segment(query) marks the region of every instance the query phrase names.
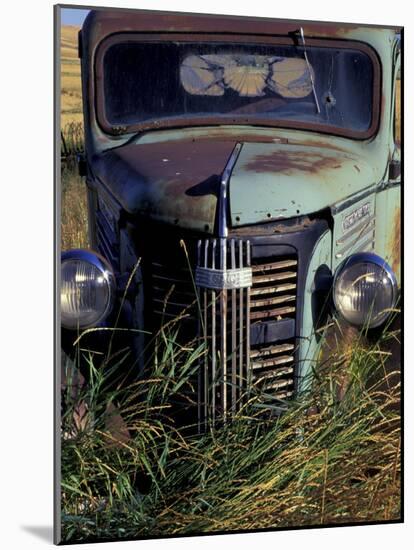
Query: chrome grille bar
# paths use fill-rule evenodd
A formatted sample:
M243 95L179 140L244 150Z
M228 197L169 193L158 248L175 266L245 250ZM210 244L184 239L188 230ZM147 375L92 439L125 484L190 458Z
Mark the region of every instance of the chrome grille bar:
M220 311L221 315L220 324L220 363L222 383L221 392L222 412L224 423L227 419L227 289L223 289L220 293ZM226 271L227 263L227 240L223 238L220 241L220 269L224 272Z
M243 351L244 347L242 341L243 330L244 316L244 293L242 289L239 293L239 342L240 340L239 349L239 372L238 383L239 387L238 398L240 399L242 396L242 385L244 377L243 368L244 370L244 355ZM240 240L238 243L239 253L239 266L242 267L243 265L243 241ZM248 244L245 245L248 247Z
M246 332L246 362L247 384L249 388L251 384L250 359L250 323L251 317L250 310L251 290L249 286L246 291L246 314L248 329ZM246 246L246 257L247 267L251 267L251 256L250 241L247 241Z
M203 384L203 390L198 394L203 396L203 404L199 406L199 426L208 421L214 425L216 421L216 404L218 404L222 422L226 422L238 409L243 385L245 386L249 371L250 344L249 287L245 286L247 280L251 280L250 259L250 241L220 238L211 240L199 241L198 250L204 249L204 254L199 254L195 278L202 304L205 334L201 335L208 349L200 369L199 383ZM223 277L223 288L216 290L217 282L214 271L226 274L230 271L232 278ZM236 275L241 271L246 277L241 278Z
M232 365L231 372L231 409L233 415L236 411L236 403L237 397L236 393L237 377L237 305L236 296L237 292L236 289L231 289L231 313L232 317L231 326L231 361ZM236 257L235 242L233 238L230 242L231 250L231 269L236 269Z
M217 354L216 347L216 292L214 289L211 291L212 313L212 327L211 331L212 337L212 347L211 351L212 363L212 388L213 386L212 395L212 408L211 413L213 424L213 426L215 422L216 408L216 393L214 389L215 387L217 377L216 368L216 358ZM216 263L215 259L216 255L216 249L217 243L214 238L212 246L213 250L212 255L212 268L215 269ZM207 379L207 384L209 383L208 370L205 375Z

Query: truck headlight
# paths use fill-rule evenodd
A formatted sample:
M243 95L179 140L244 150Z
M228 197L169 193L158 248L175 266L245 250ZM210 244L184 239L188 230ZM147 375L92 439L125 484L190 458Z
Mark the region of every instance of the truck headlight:
M97 325L101 321L110 313L113 303L115 291L115 276L109 263L101 256L92 251L80 250L71 250L62 254L61 265L61 322L64 327L69 329L86 328Z
M355 253L345 260L338 268L335 274L333 285L333 297L335 306L340 315L351 324L359 326L377 327L383 323L389 315L396 302L397 296L397 281L391 268L382 258L374 253Z

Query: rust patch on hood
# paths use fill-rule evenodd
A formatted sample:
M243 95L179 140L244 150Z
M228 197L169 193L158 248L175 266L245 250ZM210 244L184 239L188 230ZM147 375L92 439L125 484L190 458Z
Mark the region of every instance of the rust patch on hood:
M225 130L215 128L205 133L201 130L200 134L192 138L192 142L217 140L222 141L227 141L249 143L277 143L286 144L289 142L288 138L259 132L253 133L250 131L244 131L236 126L234 128Z
M272 152L272 154L262 154L255 157L246 165L246 169L257 173L264 172L271 172L288 174L295 171L307 172L313 174L317 174L327 169L338 169L342 167L342 160L346 157L328 156L320 153L309 151L285 151L281 150Z
M328 149L340 152L343 154L345 153L345 149L327 140L326 141L312 140L294 140L292 139L288 142L293 145L302 145L324 149Z

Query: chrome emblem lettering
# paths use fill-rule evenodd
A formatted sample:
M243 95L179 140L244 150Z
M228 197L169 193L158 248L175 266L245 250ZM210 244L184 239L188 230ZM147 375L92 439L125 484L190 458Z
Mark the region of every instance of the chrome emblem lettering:
M220 290L223 289L229 289L246 288L252 286L252 269L248 267L236 269L223 270L201 267L196 267L195 279L196 285L200 287Z
M355 210L345 217L342 223L342 227L344 232L346 231L356 224L357 222L365 217L370 215L371 203L366 203L360 207Z

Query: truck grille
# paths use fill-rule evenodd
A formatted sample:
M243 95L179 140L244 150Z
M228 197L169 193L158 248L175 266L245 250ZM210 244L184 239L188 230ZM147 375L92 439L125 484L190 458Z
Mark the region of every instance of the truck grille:
M231 239L209 239L197 242L197 267L193 274L197 288L199 307L197 303L194 283L187 261L182 250L165 247L152 256L150 263L150 285L152 296L149 307L155 328L180 316L181 337L191 340L197 335L205 341L207 350L198 371L198 379L194 381L200 427L207 422L214 424L217 420L226 421L243 406L247 389L267 401L286 399L294 394L296 344L293 333L287 338L274 337L275 331L274 326L288 322L295 323L297 287L297 257L292 255L267 258L252 258L249 240ZM272 336L250 339L256 328L267 335L270 324L273 328Z
M174 319L180 316L185 319L191 320L195 320L194 306L196 297L191 277L189 268L176 262L171 264L164 264L160 258L152 261L151 265L152 279L152 312L154 317L158 320L157 324Z
M249 241L229 239L217 239L209 241L200 241L198 247L198 267L196 273L203 313L198 332L204 336L208 353L205 357L204 364L200 366L199 391L199 419L201 424L210 421L214 424L216 416L220 415L224 421L242 406L246 390L255 392L265 399L285 399L291 397L294 391L294 362L295 340L270 342L265 340L251 345L251 327L261 324L265 328L267 324L296 318L297 258L292 256L251 260L251 249ZM227 271L229 277L222 275Z
M250 353L253 385L258 387L259 391L274 399L285 399L293 395L294 383L294 355L295 347L294 343L285 343L256 349L252 349Z
M117 238L113 221L109 216L104 214L102 210L98 210L96 216L96 233L98 248L102 255L110 261L111 265L117 268L118 266L119 248L117 244Z
M294 257L281 260L278 260L270 263L257 261L252 267L253 275L253 287L251 291L251 314L250 316L252 320L265 320L271 318L281 319L294 316L296 311L296 295L297 261Z
M272 321L281 321L287 318L295 318L296 312L297 262L296 257L291 256L287 257L281 257L271 262L267 259L255 259L252 266L253 274L253 282L251 290L250 317L252 325ZM293 395L294 385L294 359L295 345L294 341L270 343L253 346L250 351L250 361L252 373L252 383L262 393L277 399L285 399Z

